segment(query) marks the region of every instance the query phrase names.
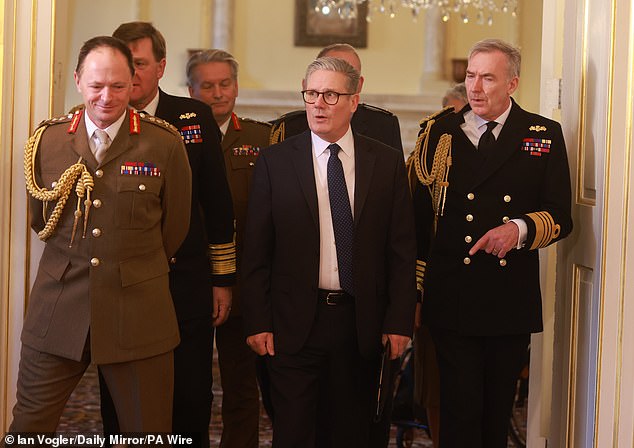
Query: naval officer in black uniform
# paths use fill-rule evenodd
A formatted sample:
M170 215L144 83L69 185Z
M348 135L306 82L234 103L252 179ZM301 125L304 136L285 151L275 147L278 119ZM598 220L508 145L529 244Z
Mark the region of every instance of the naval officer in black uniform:
M209 447L208 429L211 417L212 381L213 326L222 324L228 317L231 306L231 287L235 282L235 255L233 207L220 144L220 133L209 107L203 103L190 98L171 96L159 89L158 83L163 75L166 63L166 43L160 32L147 22L131 22L120 25L112 35L127 43L132 52L136 71L133 81L131 104L135 108L168 121L179 130L184 140L192 172L192 210L189 232L178 252L170 261L170 289L175 306L182 341L174 353L175 381L172 432L195 437L196 446ZM107 399L102 399L102 414L105 433L116 431L116 419Z
M477 43L470 52L466 80L469 104L458 113L445 114L432 126L422 151L415 155L420 163L417 171L419 182L414 192L419 248L417 275L423 302L423 320L430 328L437 352L441 386L440 447L501 448L507 446L507 430L517 377L525 363L531 333L542 331L542 321L538 250L566 237L572 231L570 178L565 145L560 124L524 110L510 97L519 84L520 51L503 41L491 39Z

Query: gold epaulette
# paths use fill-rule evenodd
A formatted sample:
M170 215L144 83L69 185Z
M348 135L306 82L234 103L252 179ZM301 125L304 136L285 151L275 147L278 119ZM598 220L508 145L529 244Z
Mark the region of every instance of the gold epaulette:
M273 125L270 123L253 119L252 118L240 117L240 121L241 119L242 121L254 124L264 126L270 129Z
M211 263L212 275L223 275L234 274L236 271L236 245L234 240L233 242L222 244L209 244L209 256Z
M393 116L394 116L394 113L386 109L381 108L377 106L372 105L365 103L360 103L359 106L373 111L382 113L386 115Z
M139 117L140 117L142 121L151 123L155 125L168 130L180 138L183 138L177 128L170 123L162 119L155 116L144 113L139 113Z

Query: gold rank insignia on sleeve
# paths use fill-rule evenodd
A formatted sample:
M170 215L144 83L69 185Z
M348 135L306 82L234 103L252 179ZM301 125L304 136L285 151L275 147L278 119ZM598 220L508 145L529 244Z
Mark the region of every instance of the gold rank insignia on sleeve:
M538 132L545 131L548 129L544 126L538 125L534 125L529 127L529 131L533 131Z
M539 212L530 213L525 215L534 222L535 228L535 237L531 246L530 250L542 248L547 246L559 236L561 228L559 224L555 224L554 220L551 214L545 211L541 211Z
M423 283L425 274L426 266L426 262L417 259L416 264L416 278L417 288L419 291L423 291Z
M213 275L224 275L236 273L236 246L234 241L229 243L221 244L209 244L209 255L211 262Z

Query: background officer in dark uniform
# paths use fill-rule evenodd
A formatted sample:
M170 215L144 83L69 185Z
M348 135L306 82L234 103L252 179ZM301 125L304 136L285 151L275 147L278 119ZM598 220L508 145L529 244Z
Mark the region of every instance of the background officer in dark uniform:
M423 320L430 328L436 349L440 372L441 394L440 447L499 448L507 447L507 429L518 375L525 363L531 333L542 331L542 323L538 249L557 242L572 231L570 180L566 149L560 125L544 117L524 111L510 97L519 83L520 55L517 49L502 41L492 39L478 42L470 52L466 80L469 104L458 113L446 114L432 126L428 140L428 153L419 153L418 185L414 195L419 245L418 275L419 289L423 294ZM431 167L436 162L435 178Z
M238 63L232 55L222 50L212 49L194 54L187 63L186 70L190 95L210 106L223 135L222 144L228 179L232 193L236 223L236 238L239 268L240 263L246 218L247 202L251 184L251 175L260 150L268 145L271 125L238 117L233 111L238 93ZM223 429L220 447L258 448L259 398L255 369L255 355L246 344L244 327L239 297L240 269L238 269L238 283L233 289L233 303L229 319L222 325L216 328L216 344L223 392L222 405L222 415Z
M233 213L230 190L226 178L219 138L219 131L208 106L189 98L171 96L160 90L158 84L166 66L166 43L160 32L147 22L130 22L120 26L112 35L127 43L132 52L136 70L130 104L137 109L167 120L179 130L184 140L192 172L192 210L189 231L183 245L171 260L170 287L176 310L182 342L175 351L175 377L173 427L173 433L196 435L199 446L209 446L208 429L211 415L212 379L213 327L225 321L231 307L231 286L235 281L235 251ZM111 412L102 411L105 431L114 430Z
M25 149L26 183L31 196L30 211L32 227L46 243L32 290L22 334L22 348L17 387L17 402L10 431L54 433L66 402L90 362L99 365L113 396L121 429L127 432L165 432L171 429L173 373L173 350L180 338L168 282L168 258L174 254L186 235L190 212L190 171L181 137L172 126L154 117L142 116L128 107L134 70L130 51L120 40L105 36L91 39L81 47L74 79L85 106L75 113L41 123Z
M403 150L398 119L395 115L388 111L368 104L360 103L352 118L351 125L355 132L370 137L401 151ZM298 110L286 114L273 122L272 143L277 143L291 136L299 134L307 130L308 126L305 110ZM355 50L350 44L336 43L323 48L316 57L320 58L326 56L339 58L344 60L354 67L361 74L361 61ZM364 79L361 75L357 94L361 92Z

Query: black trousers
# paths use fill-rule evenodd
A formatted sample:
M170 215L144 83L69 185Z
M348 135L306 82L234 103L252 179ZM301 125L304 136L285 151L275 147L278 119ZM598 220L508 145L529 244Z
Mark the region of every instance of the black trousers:
M181 341L174 351L174 392L172 426L172 433L194 438L194 447L209 448L209 428L211 416L212 391L213 328L210 316L179 322L179 328ZM106 436L120 432L117 416L111 396L100 371L99 373L101 400L101 410L104 432Z
M347 303L334 306L319 303L316 319L306 344L298 353L292 354L277 353L267 359L271 385L271 394L275 415L273 429L273 448L299 447L306 448L368 447L374 397L373 389L378 372L379 360L366 360L359 355L356 333L354 303Z
M531 334L492 336L469 336L445 329L431 328L433 341L436 347L440 379L440 448L506 448L509 420L513 402L516 382L521 370L528 361L527 352Z

